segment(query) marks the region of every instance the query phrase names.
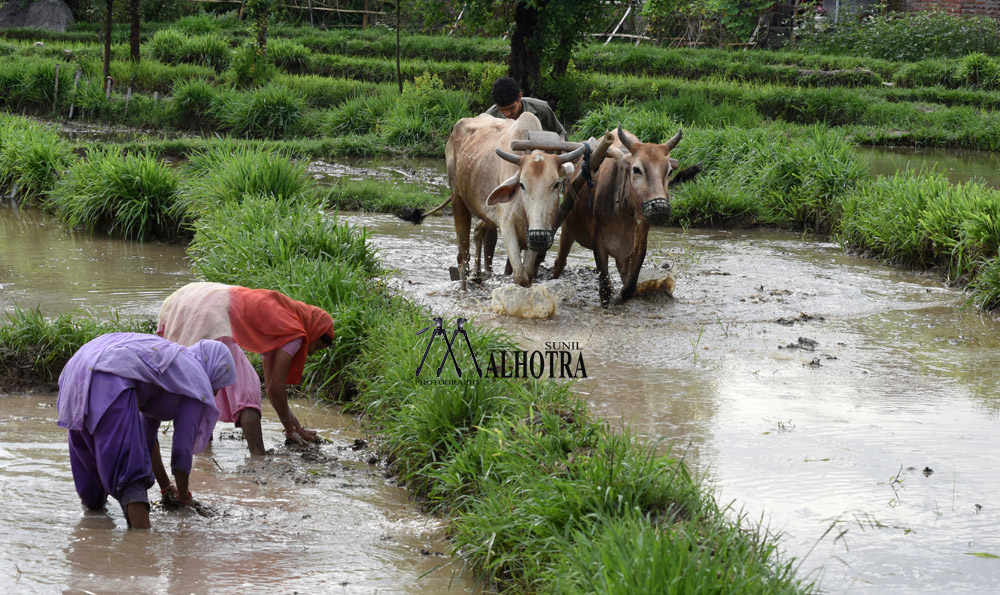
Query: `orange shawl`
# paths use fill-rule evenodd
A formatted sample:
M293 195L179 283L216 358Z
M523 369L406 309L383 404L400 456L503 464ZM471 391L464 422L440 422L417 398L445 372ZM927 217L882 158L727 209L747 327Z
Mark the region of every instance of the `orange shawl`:
M294 355L285 383L300 384L309 345L324 334L334 336L333 320L330 314L320 308L294 300L276 290L254 289L233 286L230 291L229 319L235 341L246 350L262 354L271 351L297 339L303 339L302 348Z

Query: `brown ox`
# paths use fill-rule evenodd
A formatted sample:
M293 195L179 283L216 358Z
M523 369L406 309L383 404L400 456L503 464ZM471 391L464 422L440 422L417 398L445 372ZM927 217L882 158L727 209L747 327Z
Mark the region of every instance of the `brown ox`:
M542 130L539 120L532 114L525 112L516 120L501 119L485 114L460 120L455 126L446 145L446 165L452 196L452 209L459 246L458 265L463 290L465 289L469 256L469 236L472 215L482 220L487 228L499 229L512 268L514 282L527 287L537 267L537 258L553 244L555 220L566 179L573 174L574 167L572 161L584 151L583 147L565 155L550 155L538 152L527 155L509 154L511 140L524 136L525 131ZM529 247L522 261L520 251ZM477 278L480 272L477 258Z
M553 270L553 277L557 278L563 271L567 256L574 241L593 251L599 274L599 293L602 306L607 307L610 303L612 288L608 270L609 255L614 257L623 284L620 300L627 300L635 294L639 272L645 258L650 220L658 222L668 219L671 212L668 185L688 180L701 170L700 164L681 170L671 181L669 177L679 164L668 155L678 143L682 135L681 130L664 144L643 143L619 126L615 145L608 150L613 159L606 159L595 175L592 200L585 191L579 194L563 225L559 251Z

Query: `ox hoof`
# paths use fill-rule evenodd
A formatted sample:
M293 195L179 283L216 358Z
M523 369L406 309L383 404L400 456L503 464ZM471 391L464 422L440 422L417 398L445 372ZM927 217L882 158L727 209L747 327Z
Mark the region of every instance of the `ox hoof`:
M450 266L449 269L450 281L457 281L461 279L461 275L457 266Z

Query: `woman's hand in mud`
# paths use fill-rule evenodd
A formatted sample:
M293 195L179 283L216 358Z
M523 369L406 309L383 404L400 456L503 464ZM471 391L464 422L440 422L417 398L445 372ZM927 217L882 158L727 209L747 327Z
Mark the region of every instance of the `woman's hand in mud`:
M170 485L161 491L163 506L167 508L180 508L184 506L191 505L194 501L191 493L189 490L182 498L174 485Z
M293 413L289 412L290 419L288 425L285 429L286 441L294 444L305 445L312 443L319 443L320 439L316 431L310 430L303 427Z
M316 443L321 442L317 432L301 427L301 426L296 429L285 429L286 440L286 444L295 444L305 446L311 443Z
M162 490L161 489L162 501L163 506L167 508L180 508L183 504L179 496L177 489L174 485L170 485Z

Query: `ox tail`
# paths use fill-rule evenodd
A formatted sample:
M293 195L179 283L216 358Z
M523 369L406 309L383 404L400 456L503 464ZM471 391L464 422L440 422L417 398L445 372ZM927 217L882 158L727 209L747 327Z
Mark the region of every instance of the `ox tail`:
M689 166L678 171L670 180L669 185L673 186L679 184L692 180L696 175L702 171L703 167L702 163L700 162L694 165Z
M451 196L442 203L430 211L426 212L419 208L405 207L401 208L396 214L397 217L405 221L411 222L416 225L422 223L425 217L434 214L442 209L451 202Z

